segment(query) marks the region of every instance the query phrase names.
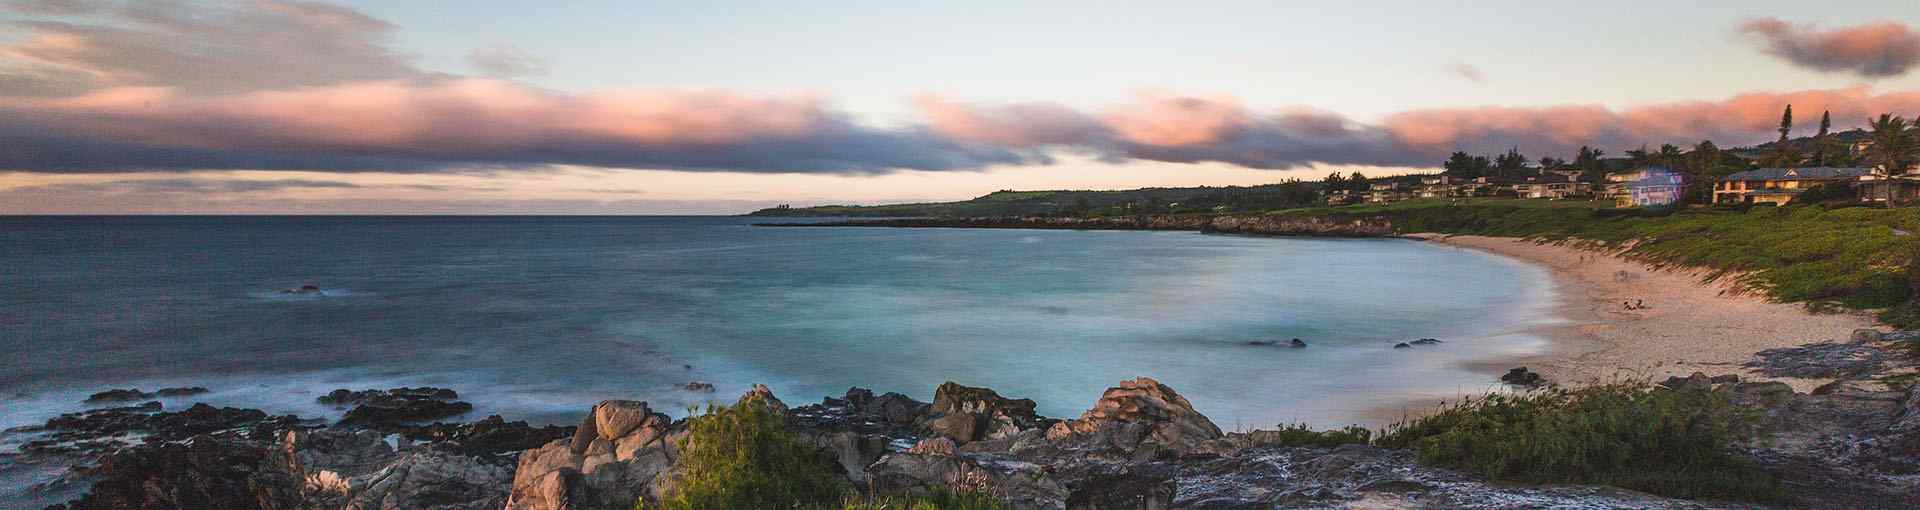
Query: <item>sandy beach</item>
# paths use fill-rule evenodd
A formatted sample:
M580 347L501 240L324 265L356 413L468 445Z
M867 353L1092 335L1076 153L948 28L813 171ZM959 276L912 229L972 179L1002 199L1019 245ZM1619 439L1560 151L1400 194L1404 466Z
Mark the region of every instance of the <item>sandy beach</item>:
M1572 322L1536 332L1553 340L1549 352L1517 359L1490 360L1478 368L1497 373L1513 366L1525 366L1564 386L1631 378L1657 379L1700 372L1710 375L1735 374L1747 379L1780 380L1803 392L1829 381L1813 379L1767 378L1742 367L1757 351L1821 341L1845 340L1854 329L1874 327L1874 321L1863 313L1812 314L1799 305L1768 302L1763 296L1736 292L1729 285L1703 282L1699 273L1682 270L1661 270L1605 252L1510 238L1471 236L1416 235L1432 243L1480 250L1538 264L1551 270L1556 286L1560 314ZM1628 310L1624 302L1644 302L1644 309Z

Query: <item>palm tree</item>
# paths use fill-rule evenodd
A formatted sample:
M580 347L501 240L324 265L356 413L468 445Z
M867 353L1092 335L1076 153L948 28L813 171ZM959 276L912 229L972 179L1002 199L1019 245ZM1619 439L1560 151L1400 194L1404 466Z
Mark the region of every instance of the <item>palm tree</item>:
M1902 117L1884 113L1877 119L1870 119L1872 145L1867 148L1865 160L1879 171L1888 176L1898 175L1905 172L1916 151L1915 139L1917 134L1915 127Z

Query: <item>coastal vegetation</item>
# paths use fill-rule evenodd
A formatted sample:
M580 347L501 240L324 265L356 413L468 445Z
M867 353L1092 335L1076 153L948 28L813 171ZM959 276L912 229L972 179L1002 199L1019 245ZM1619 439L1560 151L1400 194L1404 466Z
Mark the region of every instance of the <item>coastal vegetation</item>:
M1435 199L1331 208L1308 208L1273 212L1281 216L1388 219L1402 233L1464 234L1530 238L1544 242L1562 242L1617 251L1623 256L1665 267L1699 268L1707 281L1730 279L1734 284L1784 302L1806 303L1817 308L1888 309L1886 321L1906 324L1912 294L1910 270L1915 258L1915 241L1908 232L1920 231L1920 209L1809 206L1695 209L1672 211L1580 207L1580 203L1489 199L1461 201Z
M1722 391L1668 389L1641 382L1624 382L1573 389L1551 388L1519 394L1491 394L1450 405L1431 415L1391 426L1375 441L1378 446L1414 449L1421 464L1466 470L1499 482L1606 484L1672 497L1767 502L1785 497L1776 479L1732 454L1735 445L1752 439L1758 430L1755 411L1735 405Z
M721 510L743 508L843 510L999 510L1006 507L988 494L984 483L916 496L882 495L857 496L836 469L833 459L823 450L800 442L787 427L785 418L763 399L746 399L732 406L710 404L703 414L688 420L687 454L680 462L686 468L677 488L657 505L649 505L645 498L635 500L634 510Z

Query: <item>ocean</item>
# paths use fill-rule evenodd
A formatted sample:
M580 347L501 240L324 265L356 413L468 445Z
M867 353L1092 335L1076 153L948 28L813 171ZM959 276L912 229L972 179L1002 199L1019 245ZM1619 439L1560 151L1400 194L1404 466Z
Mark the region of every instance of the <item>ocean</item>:
M679 415L709 400L730 400L754 383L765 383L790 404L815 402L857 386L930 400L937 384L953 381L1037 401L1042 414L1070 419L1091 406L1104 389L1126 379L1149 375L1176 389L1225 430L1245 430L1285 423L1382 425L1380 409L1428 405L1453 396L1496 389L1494 377L1464 368L1467 361L1538 352L1546 341L1527 332L1554 321L1552 282L1541 268L1477 252L1398 239L1264 238L1179 232L756 227L738 217L0 217L0 415L0 429L38 423L58 413L78 411L87 394L108 389L204 386L212 393L165 402L171 410L198 401L314 417L338 417L313 399L335 388L447 387L477 407L473 415L571 425L599 399L640 399ZM1428 336L1443 344L1395 350L1392 345ZM715 394L682 390L690 380L714 383ZM279 292L311 283L325 295ZM1293 337L1310 343L1303 350L1283 347Z

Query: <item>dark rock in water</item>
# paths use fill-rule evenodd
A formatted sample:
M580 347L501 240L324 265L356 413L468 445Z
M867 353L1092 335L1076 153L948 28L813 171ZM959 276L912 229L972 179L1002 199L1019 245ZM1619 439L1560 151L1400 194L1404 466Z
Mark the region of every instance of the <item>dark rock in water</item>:
M1302 340L1298 338L1293 338L1290 342L1289 346L1293 348L1303 348L1308 346L1308 344Z
M1393 348L1398 349L1402 349L1409 348L1411 347L1410 343L1402 342L1394 345Z
M93 404L140 401L156 398L169 398L198 395L208 393L209 389L202 387L182 387L180 388L164 388L152 393L144 392L138 389L117 389L96 393L90 396L84 403Z
M336 424L342 427L394 431L404 431L409 425L472 412L472 404L454 400L459 396L453 390L440 388L423 387L419 388L397 388L389 390L368 390L356 392L343 389L336 390L318 399L320 403L338 406L349 404L356 405Z
M679 385L679 387L687 391L704 392L712 392L716 390L714 384L702 382L694 381Z
M573 437L576 433L576 428L555 426L533 427L522 421L507 422L499 415L493 415L468 425L439 423L406 429L404 435L410 439L434 444L436 448L446 449L464 455L493 459L501 455L536 448L557 439Z
M313 294L324 295L324 291L316 285L308 284L293 288L285 289L280 292L284 294Z
M1500 377L1501 381L1508 384L1522 386L1536 386L1545 384L1545 379L1537 373L1532 372L1524 367L1516 367Z
M1813 343L1796 347L1769 349L1756 353L1757 360L1744 364L1749 368L1754 368L1771 377L1826 378L1862 378L1884 370L1887 356L1884 351L1866 344Z
M202 387L184 387L180 388L164 388L154 392L157 397L177 397L198 395L202 394L209 393L209 389Z
M98 479L86 497L54 508L72 509L192 509L301 508L297 481L289 474L266 468L269 451L262 446L241 441L202 436L178 443L161 443L139 448L124 449L102 459L98 467L88 470L88 474Z
M1442 341L1434 338L1424 338L1416 340L1407 343L1413 345L1434 345L1442 343Z
M91 404L134 401L151 398L151 394L142 391L138 389L115 389L93 394L83 402Z
M1277 346L1279 341L1271 340L1256 340L1254 341L1248 341L1246 345L1255 346Z

